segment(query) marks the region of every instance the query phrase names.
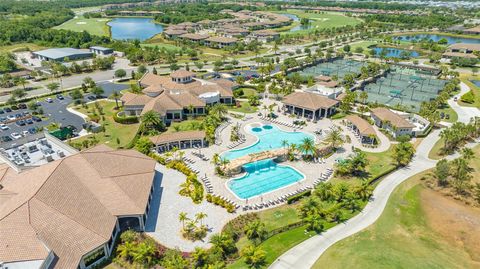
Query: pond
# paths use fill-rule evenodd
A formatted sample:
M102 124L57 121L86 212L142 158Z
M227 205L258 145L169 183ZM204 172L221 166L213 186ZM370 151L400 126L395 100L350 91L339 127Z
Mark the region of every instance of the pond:
M444 35L432 34L418 34L414 35L406 35L396 36L395 39L403 41L409 41L414 40L419 41L423 39L429 39L435 42L437 42L442 39L446 39L449 45L450 44L461 43L476 44L480 44L480 39L472 38L457 37Z
M111 21L108 24L111 30L111 36L113 39L120 40L137 39L143 41L148 39L159 33L163 32L163 26L159 24L154 23L152 18L116 18Z
M480 80L470 80L472 83L478 87L480 87Z
M310 23L311 24L303 25L301 24L294 27L287 31L290 32L294 32L296 31L309 29L313 28L313 25ZM288 17L294 21L295 22L299 22L300 20L300 19L297 15L289 13L280 13L283 15ZM311 23L311 20L309 20L310 21Z
M391 57L402 58L403 55L404 57L408 55L411 58L415 58L419 57L419 53L416 51L407 50L394 48L386 48L377 47L373 48L373 52L374 51L376 56L379 56L384 49L386 52L386 57Z

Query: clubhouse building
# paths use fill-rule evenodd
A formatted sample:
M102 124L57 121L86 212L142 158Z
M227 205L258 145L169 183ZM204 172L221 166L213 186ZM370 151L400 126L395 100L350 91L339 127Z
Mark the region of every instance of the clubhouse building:
M85 151L18 173L6 164L0 165L0 268L92 268L112 254L114 243L121 231L128 229L143 231L146 223L154 188L154 181L156 161L133 150L114 150L104 145L100 145Z
M238 85L230 80L223 79L201 80L195 78L195 73L184 70L178 70L167 76L160 76L150 73L146 73L138 83L143 89L141 94L136 94L128 92L124 94L121 98L126 115L133 116L139 116L149 111L157 112L167 125L173 121L182 121L188 116L205 115L207 106L218 103L230 104L234 104L233 89Z
M283 109L284 113L289 114L293 114L299 117L303 117L312 120L318 120L325 117L328 117L334 114L337 106L339 105L339 101L332 99L320 94L311 92L299 91L290 94L284 97L283 101Z

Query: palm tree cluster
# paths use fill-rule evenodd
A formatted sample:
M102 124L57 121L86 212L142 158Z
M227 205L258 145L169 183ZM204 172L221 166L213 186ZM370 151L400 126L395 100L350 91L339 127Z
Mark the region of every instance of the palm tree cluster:
M158 113L153 111L147 111L142 117L142 121L141 125L139 129L140 133L145 134L153 135L157 134L165 129L165 125L164 125L163 121Z
M218 126L225 120L225 117L227 113L227 108L222 104L216 104L212 106L208 109L208 114L204 119L202 124L206 134L206 138L210 143L214 143L215 141L215 131Z
M207 235L208 227L204 225L203 221L208 215L200 211L196 214L194 219L190 219L185 211L179 214L179 220L182 224L182 235L186 238L193 241L202 240Z
M330 146L335 150L342 145L345 141L343 135L342 135L340 127L332 126L334 127L331 127L325 139L325 142L329 143Z
M120 259L134 265L139 265L143 267L150 267L158 262L163 251L162 247L157 246L154 239L145 236L137 233L131 230L123 232L121 236L120 235L121 242L118 246L116 252L116 259Z
M420 105L420 109L419 114L427 119L434 124L438 123L440 121L440 117L438 109L443 108L446 104L447 100L450 99L451 93L457 89L460 82L460 80L456 78L449 81L444 87L438 96L433 100L428 102L424 102Z
M480 136L480 117L471 118L471 122L467 124L459 122L454 123L453 125L448 128L443 129L440 134L440 136L443 140L444 144L441 150L445 154L449 154L456 150L460 146L465 143Z
M406 141L399 141L401 142L395 145L394 144L392 156L397 166L405 166L409 164L413 157L415 153L415 149L413 145L410 142Z
M457 194L467 196L476 196L476 192L475 192L477 185L472 185L471 181L473 177L472 175L473 169L469 166L469 162L476 156L472 149L468 148L463 148L461 151L461 157L455 159L451 161L448 161L445 159L440 160L436 165L435 169L433 170L432 175L437 181L437 185L443 188L452 187Z
M342 182L337 183L323 182L317 185L311 196L304 200L298 210L301 218L306 223L309 230L317 232L322 232L326 224L334 222L338 223L343 221L349 212L353 213L359 210L364 203L372 196L373 189L368 181L363 181L361 184L355 185Z
M348 158L343 160L343 161L336 164L336 173L340 175L346 176L347 175L356 176L360 175L365 174L366 170L366 166L368 165L368 159L366 158L366 154L362 151L357 151Z

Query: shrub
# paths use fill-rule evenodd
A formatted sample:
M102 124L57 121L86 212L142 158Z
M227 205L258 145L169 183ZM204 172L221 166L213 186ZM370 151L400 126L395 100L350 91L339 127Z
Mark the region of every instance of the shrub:
M222 207L226 209L227 211L227 212L231 213L235 212L235 205L227 201L220 197L211 195L212 194L207 194L206 196L206 200L209 202Z
M131 124L138 123L139 121L138 117L134 116L118 116L118 114L114 114L113 117L114 121L121 124Z
M311 195L311 191L310 190L306 190L308 191L305 191L290 197L287 199L287 203L290 204L291 204L299 200L304 197L307 197Z
M467 103L471 104L475 102L475 99L473 91L470 90L470 91L461 96L461 101Z

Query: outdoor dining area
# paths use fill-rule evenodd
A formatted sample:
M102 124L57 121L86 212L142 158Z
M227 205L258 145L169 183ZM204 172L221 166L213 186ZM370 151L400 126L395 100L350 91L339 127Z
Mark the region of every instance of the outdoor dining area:
M206 140L206 135L204 131L180 131L178 132L168 133L164 133L159 135L150 137L150 141L154 144L155 151L159 153L167 152L175 148L180 150L194 148L201 148L209 146Z

